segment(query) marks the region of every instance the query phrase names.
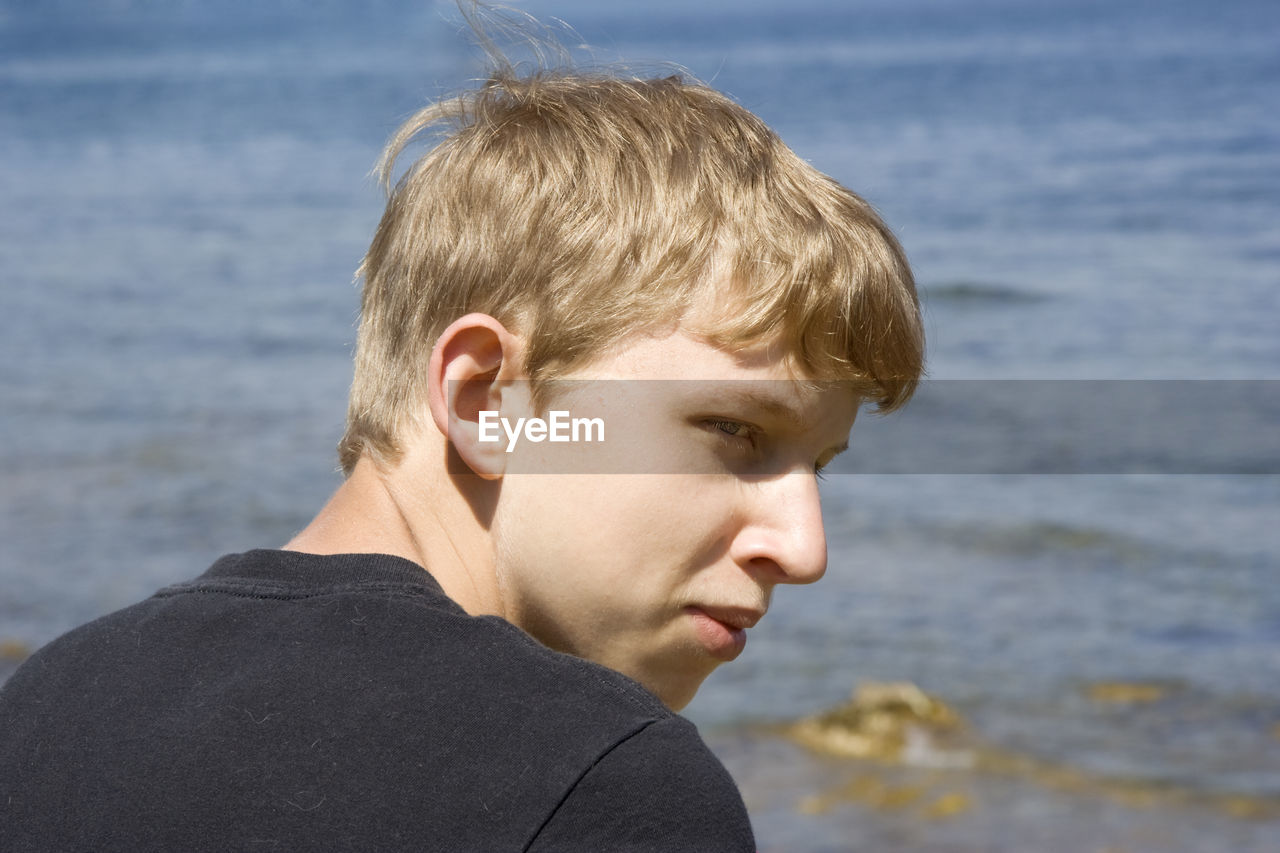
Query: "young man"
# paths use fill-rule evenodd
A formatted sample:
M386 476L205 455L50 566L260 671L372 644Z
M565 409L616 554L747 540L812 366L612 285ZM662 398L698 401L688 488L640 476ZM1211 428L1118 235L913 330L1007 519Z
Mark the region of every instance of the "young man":
M826 566L816 473L845 443L860 402L894 408L907 400L922 369L923 341L912 277L896 241L865 202L800 161L756 118L713 90L675 78L641 80L568 72L519 77L505 70L478 91L432 106L410 120L387 147L383 176L412 137L444 123L450 132L397 183L362 269L365 285L347 432L339 448L346 479L326 508L283 549L226 556L201 577L68 634L34 656L0 692L0 849L722 850L752 851L750 824L734 785L679 711L715 667L738 656L777 585L815 582Z

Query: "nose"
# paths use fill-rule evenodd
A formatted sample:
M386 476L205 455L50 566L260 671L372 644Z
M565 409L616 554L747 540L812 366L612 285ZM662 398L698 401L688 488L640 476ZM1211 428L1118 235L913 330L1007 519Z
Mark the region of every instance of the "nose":
M816 475L810 470L792 470L783 474L743 485L746 491L746 515L731 548L731 554L738 563L765 582L796 584L814 583L824 575L827 563L826 542Z

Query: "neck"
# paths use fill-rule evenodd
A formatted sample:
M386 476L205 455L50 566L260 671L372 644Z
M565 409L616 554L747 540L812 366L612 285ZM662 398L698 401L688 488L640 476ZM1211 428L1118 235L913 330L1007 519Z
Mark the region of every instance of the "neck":
M448 473L444 461L447 450L442 440L437 448L410 450L395 467L383 468L366 454L324 507L306 527L285 544L283 549L316 554L363 553L389 554L411 560L428 570L450 598L472 615L505 613L497 582L491 541L483 520L486 493L496 486L475 476Z

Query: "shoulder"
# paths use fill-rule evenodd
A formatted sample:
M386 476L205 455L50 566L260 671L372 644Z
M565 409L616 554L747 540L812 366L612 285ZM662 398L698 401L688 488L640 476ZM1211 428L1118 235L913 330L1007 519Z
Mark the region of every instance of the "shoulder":
M751 827L741 796L726 770L701 739L694 726L682 717L671 715L648 725L618 743L585 771L534 839L529 851L615 850L620 851L718 851L748 853L755 850Z
M730 778L693 727L633 680L604 667L549 650L509 623L492 617L470 617L429 587L390 575L322 584L240 571L185 584L71 632L29 660L0 692L0 796L44 784L65 796L71 774L95 786L103 774L130 779L129 802L169 803L175 815L194 802L220 812L232 837L290 826L298 838L355 838L375 821L388 850L394 838L450 837L455 849L604 850L752 850L745 810ZM122 814L103 803L97 816L82 815L84 826L125 833ZM306 789L325 805L303 815L287 793ZM181 750L146 751L145 742L187 745ZM25 773L4 780L5 767ZM158 762L172 772L155 774Z

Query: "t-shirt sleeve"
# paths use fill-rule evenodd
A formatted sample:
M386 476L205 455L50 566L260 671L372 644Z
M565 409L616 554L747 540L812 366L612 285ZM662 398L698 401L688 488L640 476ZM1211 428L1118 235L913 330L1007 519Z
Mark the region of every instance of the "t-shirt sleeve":
M620 852L625 853L666 853L670 851L697 851L701 853L752 853L756 849L746 809L734 782L688 721L675 716L651 724L628 737L599 759L577 782L527 848L532 853Z

